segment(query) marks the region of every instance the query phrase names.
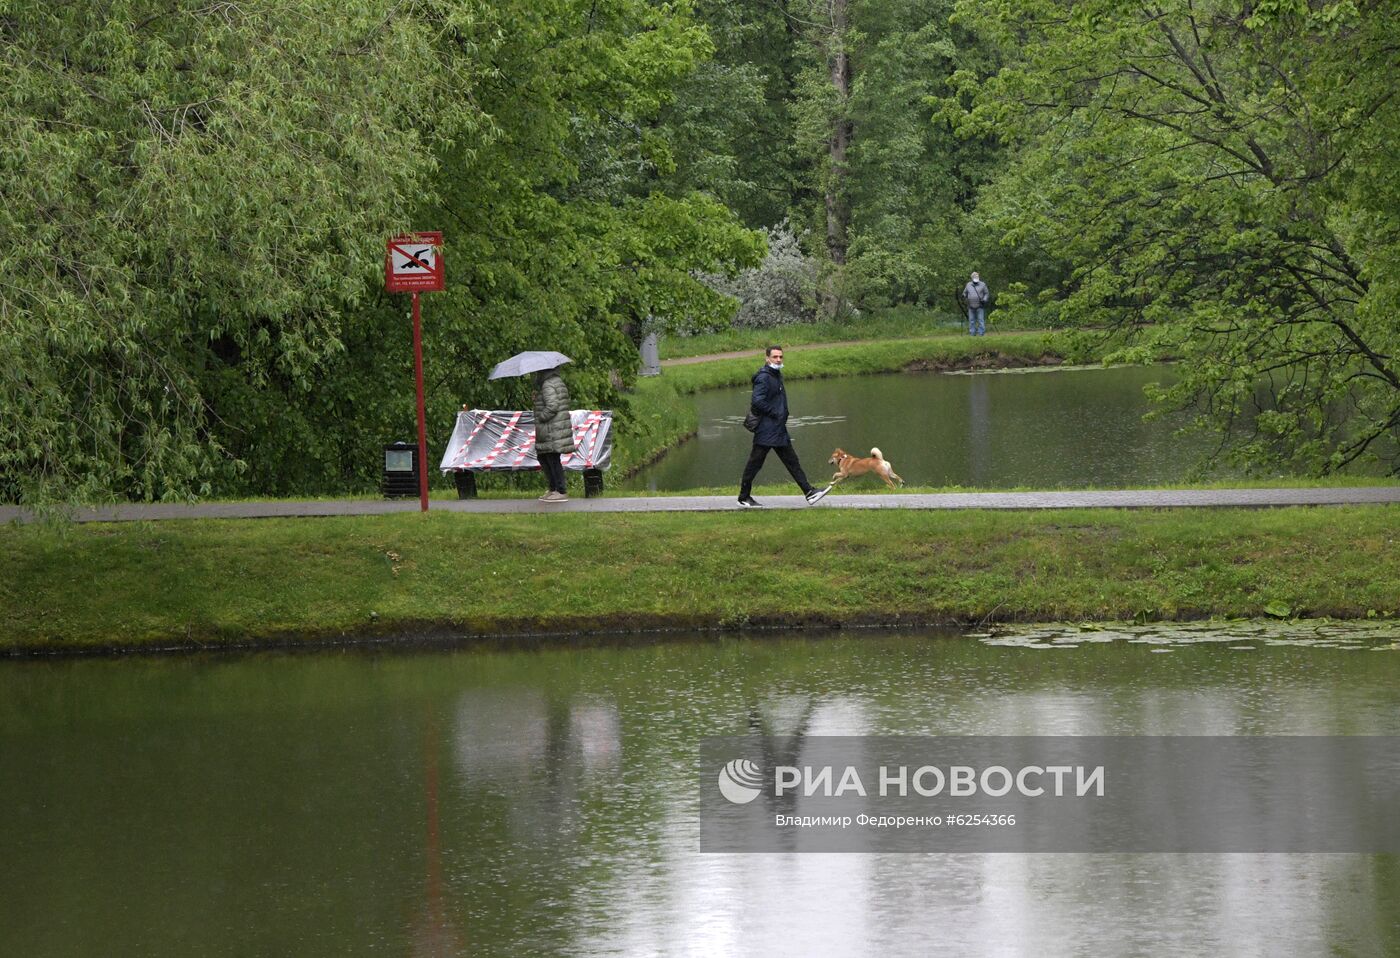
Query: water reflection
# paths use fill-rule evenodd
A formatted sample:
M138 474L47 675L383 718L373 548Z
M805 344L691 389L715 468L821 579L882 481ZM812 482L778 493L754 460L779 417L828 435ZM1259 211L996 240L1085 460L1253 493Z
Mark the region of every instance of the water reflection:
M968 485L985 486L995 482L991 469L989 446L991 430L991 417L990 410L991 400L989 383L993 381L988 376L972 376L968 381L967 431Z
M443 875L440 831L437 720L430 711L427 716L424 740L424 782L426 829L425 845L426 873L423 910L410 931L411 953L416 958L448 958L462 953L461 937L449 915Z
M11 664L0 670L1 921L7 954L31 956L138 954L666 955L853 954L1065 955L1091 953L1161 955L1319 953L1386 954L1400 950L1400 870L1393 855L703 855L698 852L696 748L703 736L757 733L796 737L862 734L1400 734L1400 630L1217 626L1087 633L1045 630L967 638L931 633L664 644L642 648L390 656L338 655Z
M862 453L877 445L910 485L943 485L1071 487L1157 483L1185 479L1191 466L1213 448L1203 437L1174 435L1186 419L1171 416L1147 423L1141 418L1150 408L1142 389L1149 383L1171 379L1171 367L1094 367L1026 374L949 375L928 373L869 375L788 383L790 407L798 413L789 424L803 463L821 461L837 446ZM747 406L748 389L711 390L694 396L700 433L623 485L634 489L668 490L729 485L736 482L752 437L739 426ZM765 469L758 481L780 481Z
M456 769L463 791L502 802L511 836L525 842L542 833L572 834L585 823L580 798L595 776L615 777L621 760L620 732L616 704L603 698L584 696L568 699L550 696L537 687L469 689L457 698L455 734Z
M663 903L662 918L626 917L598 943L597 953L631 955L987 955L1232 955L1327 954L1338 944L1362 942L1359 954L1386 954L1385 948L1373 948L1377 905L1358 913L1341 904L1348 901L1378 902L1397 888L1394 871L1358 875L1354 856L1307 856L1306 864L1291 856L1173 856L1174 867L1165 873L1152 856L902 856L805 854L743 857L743 868L722 860L687 867L677 895ZM695 929L696 935L680 939L666 929Z

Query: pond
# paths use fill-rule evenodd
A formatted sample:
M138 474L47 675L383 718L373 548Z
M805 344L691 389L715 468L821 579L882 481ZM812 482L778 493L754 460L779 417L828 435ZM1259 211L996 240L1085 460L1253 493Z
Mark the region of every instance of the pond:
M1171 366L1012 370L963 374L916 373L789 381L790 431L805 470L815 484L831 476L827 460L836 446L863 457L875 445L909 485L1052 488L1119 487L1180 481L1215 448L1212 439L1201 434L1175 435L1186 422L1184 415L1144 421L1150 405L1142 390L1149 383L1172 380ZM746 387L703 392L694 396L699 420L699 435L622 484L623 488L658 491L737 485L752 439L742 427L750 390ZM758 479L759 484L789 481L782 467L771 455ZM871 492L885 487L871 476L844 483L845 489Z
M626 955L1081 954L1090 940L1095 954L1395 954L1400 948L1400 864L1393 855L903 854L706 854L698 851L694 765L702 736L743 733L755 719L778 732L801 721L813 734L1104 735L1400 735L1400 629L1246 626L1090 634L1055 629L981 638L926 631L505 651L346 652L7 663L0 667L0 920L7 954L26 956L399 955Z

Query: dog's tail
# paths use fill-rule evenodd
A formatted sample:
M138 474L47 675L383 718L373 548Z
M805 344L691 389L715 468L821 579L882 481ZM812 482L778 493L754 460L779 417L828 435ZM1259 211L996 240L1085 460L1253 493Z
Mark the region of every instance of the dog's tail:
M880 450L876 447L872 447L871 451L871 455L875 458L884 461L883 456Z

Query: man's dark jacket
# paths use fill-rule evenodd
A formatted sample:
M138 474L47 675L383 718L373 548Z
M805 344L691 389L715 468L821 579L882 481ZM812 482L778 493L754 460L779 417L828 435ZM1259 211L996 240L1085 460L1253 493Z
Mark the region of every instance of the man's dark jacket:
M760 419L758 427L754 434L754 444L773 447L791 445L791 439L786 429L788 417L788 406L781 372L765 364L753 377L753 391L751 401L751 409Z

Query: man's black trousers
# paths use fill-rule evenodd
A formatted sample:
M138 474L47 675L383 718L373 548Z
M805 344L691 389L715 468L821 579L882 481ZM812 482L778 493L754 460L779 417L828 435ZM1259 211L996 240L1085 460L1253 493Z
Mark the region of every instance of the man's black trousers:
M813 488L807 479L792 445L787 445L772 447L755 444L744 468L739 495L740 499L748 498L751 494L753 481L764 462L769 451L775 452L794 480L805 494Z

